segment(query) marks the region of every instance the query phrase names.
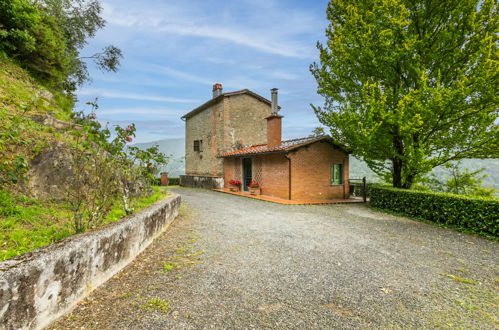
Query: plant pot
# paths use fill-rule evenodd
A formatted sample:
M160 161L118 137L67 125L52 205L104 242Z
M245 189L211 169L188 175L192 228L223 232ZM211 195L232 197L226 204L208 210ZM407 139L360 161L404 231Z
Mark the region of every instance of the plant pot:
M261 193L261 189L259 188L250 188L250 194L253 195L260 195Z
M229 187L230 191L235 192L239 192L240 188L237 186L231 186Z

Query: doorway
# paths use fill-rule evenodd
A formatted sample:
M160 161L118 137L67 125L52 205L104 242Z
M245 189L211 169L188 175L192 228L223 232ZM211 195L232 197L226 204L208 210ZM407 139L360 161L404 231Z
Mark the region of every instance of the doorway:
M242 162L243 164L243 180L242 184L243 188L244 191L248 191L250 187L247 187L251 184L252 178L252 159L250 158L243 158Z

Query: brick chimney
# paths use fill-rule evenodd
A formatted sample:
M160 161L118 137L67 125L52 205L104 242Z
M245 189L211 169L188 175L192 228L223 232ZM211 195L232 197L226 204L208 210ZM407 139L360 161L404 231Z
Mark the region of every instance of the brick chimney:
M281 120L283 116L277 113L279 108L277 98L277 93L278 89L274 87L271 91L271 98L272 102L271 103L271 114L265 118L267 121L267 145L272 147L273 146L277 146L281 144L282 140L282 125Z
M218 83L215 83L213 86L213 98L215 98L221 95L222 93L222 84Z

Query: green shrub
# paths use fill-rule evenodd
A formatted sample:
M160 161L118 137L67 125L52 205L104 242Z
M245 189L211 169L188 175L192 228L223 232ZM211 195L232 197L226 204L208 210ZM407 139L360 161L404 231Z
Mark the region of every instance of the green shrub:
M178 178L169 178L169 183L170 187L172 185L179 185L180 183L180 179Z
M444 193L399 189L379 184L370 184L370 205L376 208L395 212L413 217L422 219L459 228L474 233L497 237L499 236L499 200L491 198L477 197L473 197Z
M32 74L50 87L61 88L62 84L69 72L71 61L67 51L66 40L62 29L57 23L56 18L48 15L35 4L22 0L0 0L0 50L29 70Z

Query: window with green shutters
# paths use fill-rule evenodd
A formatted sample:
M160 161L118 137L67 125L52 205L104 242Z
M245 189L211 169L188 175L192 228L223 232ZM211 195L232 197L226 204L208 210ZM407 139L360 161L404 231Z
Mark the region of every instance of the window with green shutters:
M343 165L341 164L333 164L331 168L331 184L334 185L339 185L343 183Z

